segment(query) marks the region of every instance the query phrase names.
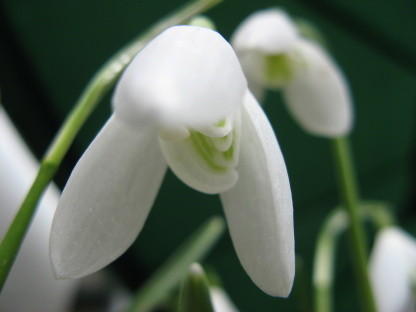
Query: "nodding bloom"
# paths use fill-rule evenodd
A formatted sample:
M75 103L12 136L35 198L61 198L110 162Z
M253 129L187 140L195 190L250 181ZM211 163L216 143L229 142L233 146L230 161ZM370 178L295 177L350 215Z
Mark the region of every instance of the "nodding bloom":
M241 263L253 281L264 291L275 296L287 296L291 289L294 276L294 253L293 210L289 181L283 157L271 126L258 103L248 90L246 80L233 49L217 32L204 28L189 26L175 26L160 34L143 49L126 69L119 81L113 97L113 114L78 162L69 179L55 214L50 241L51 260L57 277L64 278L81 277L99 270L120 256L133 242L141 230L151 208L168 167L188 186L207 194L220 194L233 243Z
M287 14L277 9L270 9L253 13L236 29L232 39L232 44L239 58L250 88L260 101L263 97L264 89L281 89L288 108L293 117L305 131L315 135L326 137L336 137L348 134L351 130L353 119L352 106L348 87L343 75L335 63L325 51L316 43L300 35L295 25Z
M393 227L387 227L377 235L374 247L370 257L369 266L370 277L378 310L381 312L416 312L416 298L415 294L416 284L416 240L408 234L399 228Z

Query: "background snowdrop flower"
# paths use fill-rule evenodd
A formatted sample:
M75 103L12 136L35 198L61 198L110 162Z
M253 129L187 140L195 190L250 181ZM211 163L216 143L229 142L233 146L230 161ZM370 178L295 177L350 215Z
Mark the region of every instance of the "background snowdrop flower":
M233 37L232 43L236 51L248 80L249 86L259 100L263 98L263 93L266 88L272 89L281 88L290 113L305 131L315 135L327 137L336 137L348 134L352 127L353 117L351 99L346 81L338 67L324 50L317 44L300 36L290 18L283 12L276 9L271 9L252 14L237 29Z
M59 192L55 186L51 185L46 191L39 204L39 210L31 226L6 283L0 295L0 311L14 312L33 311L53 312L60 311L69 311L73 303L79 282L56 280L53 275L48 257L48 242L53 215L59 198ZM4 236L26 193L29 189L37 173L38 163L21 138L3 109L0 106L0 131L1 135L0 144L0 240Z
M121 255L133 242L141 230L160 187L168 165L181 180L191 187L205 193L221 195L232 239L241 263L254 282L267 293L277 296L287 296L292 286L294 275L294 242L291 193L285 164L272 128L258 103L247 89L246 81L237 58L230 45L217 33L209 29L187 26L176 26L167 30L157 37L137 55L121 77L113 97L114 113L79 161L66 185L54 219L50 243L51 260L57 277L66 278L81 277L100 269Z
M416 283L416 240L402 230L395 227L390 227L383 230L377 235L375 245L370 258L369 267L370 277L372 284L377 305L380 312L409 312L416 311L415 285Z
M245 20L241 23L234 33L231 40L232 45L236 52L248 81L251 91L256 95L257 99L261 99L264 88L270 88L275 89L281 87L290 76L290 66L287 53L292 50L292 48L297 39L297 32L295 26L287 14L283 11L276 9L269 9L253 13Z
M237 312L239 311L231 300L226 292L220 287L210 287L210 294L213 307L215 312Z

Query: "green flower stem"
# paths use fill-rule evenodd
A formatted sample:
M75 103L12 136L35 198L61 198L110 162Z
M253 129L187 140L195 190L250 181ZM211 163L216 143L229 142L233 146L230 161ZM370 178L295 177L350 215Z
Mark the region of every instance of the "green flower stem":
M343 205L348 215L350 223L349 232L352 250L353 261L358 283L359 292L361 295L363 310L369 312L375 312L377 311L371 286L368 275L367 266L367 251L366 251L364 230L362 224L359 219L359 205L357 188L348 141L345 137L340 137L332 140L335 162L338 174L338 179Z
M39 198L49 183L57 168L48 164L42 164L29 192L13 221L0 246L0 292L3 287L23 239L29 226L36 206Z
M378 201L364 201L360 206L362 217L369 220L373 223L376 230L378 231L386 227L395 226L397 223L391 211L391 207L387 203Z
M324 222L317 239L317 246L315 252L313 275L314 299L315 312L329 312L333 311L333 294L335 255L337 243L340 236L349 227L349 218L346 211L343 207L338 207L331 212L327 217ZM385 227L394 225L395 221L393 216L390 211L390 207L386 203L377 201L366 201L360 203L359 216L361 220L368 220L373 223L376 229L380 230Z
M149 312L154 308L169 295L170 291L180 284L181 280L186 276L191 263L200 261L209 251L219 239L225 228L225 224L223 219L219 217L212 217L173 253L170 257L137 292L130 307L125 312Z
M193 16L200 13L221 2L223 0L198 0L189 3L156 24L122 49L103 66L90 81L74 108L65 121L42 161L37 177L13 221L0 246L0 293L3 287L16 256L35 212L38 201L44 190L54 176L59 166L78 132L98 103L106 93L115 83L119 76L135 55L140 50L153 38L165 29L175 25L184 23Z
M330 312L333 310L332 293L332 289L334 277L334 269L336 245L339 237L345 230L349 224L348 220L348 216L344 209L338 208L331 212L325 220L317 239L317 246L315 252L313 274L314 295L315 299L314 303L316 312Z
M315 299L314 304L316 312L329 312L333 311L333 294L335 255L337 243L340 236L349 227L349 218L346 211L343 207L338 207L331 212L327 217L324 222L317 239L317 246L315 252L313 275L313 279L314 295ZM394 225L395 221L393 216L390 211L390 207L386 203L377 201L368 201L360 203L359 216L361 220L370 220L378 231L385 227Z

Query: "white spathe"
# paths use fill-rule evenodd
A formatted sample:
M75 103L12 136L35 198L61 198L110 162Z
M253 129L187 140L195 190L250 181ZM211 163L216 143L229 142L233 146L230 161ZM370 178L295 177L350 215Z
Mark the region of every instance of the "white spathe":
M121 255L132 243L140 232L156 197L168 165L184 183L204 193L220 193L235 248L244 268L255 283L266 292L275 296L288 296L293 283L294 273L294 241L291 192L285 165L273 130L261 108L247 88L245 79L235 54L226 41L217 33L209 29L187 26L178 26L169 29L160 35L137 55L118 83L113 100L114 113L78 162L65 188L53 222L50 245L52 263L57 277L70 278L85 276L102 268Z
M79 281L62 281L54 278L48 255L48 248L50 229L54 213L59 197L59 190L52 184L46 191L39 202L38 211L30 227L3 289L0 295L0 311L14 312L31 311L53 312L60 311L69 311L73 303ZM21 203L36 176L39 165L22 139L3 109L0 106L0 235L0 239L3 238Z
M295 25L287 14L277 9L269 9L252 14L236 29L232 42L239 58L251 90L259 101L263 99L265 89L281 89L288 108L292 116L304 130L314 135L326 137L336 137L348 134L351 130L353 122L352 103L346 80L338 67L325 51L317 44L301 36L297 31Z
M384 229L377 235L374 247L370 257L369 266L370 279L371 281L377 306L379 312L416 312L416 300L414 291L416 282L416 240L411 236L399 228L395 227L389 227Z

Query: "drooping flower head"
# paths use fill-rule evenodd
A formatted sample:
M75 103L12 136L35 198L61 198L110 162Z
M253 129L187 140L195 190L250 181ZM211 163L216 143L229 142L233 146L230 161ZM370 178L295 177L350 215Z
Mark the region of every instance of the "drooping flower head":
M282 11L277 9L271 9L253 13L237 28L233 36L232 43L240 60L248 81L250 88L259 100L261 100L265 89L281 89L288 108L293 117L305 131L315 135L326 137L336 137L344 135L350 132L353 120L352 107L349 91L345 78L335 63L324 50L316 43L300 35L290 17Z
M416 311L416 297L415 293L416 279L416 240L399 228L393 227L387 227L377 235L374 247L369 262L369 272L378 310L381 312L412 312Z
M50 246L52 263L57 277L81 277L100 269L121 255L133 242L141 230L156 196L168 166L187 185L202 192L221 195L232 239L241 263L255 283L267 293L277 296L288 296L292 285L294 274L294 244L291 194L285 164L271 126L255 99L247 89L246 81L237 58L230 45L216 32L201 27L177 26L165 31L146 46L135 58L125 71L116 87L113 99L114 113L78 162L65 188L53 222Z

